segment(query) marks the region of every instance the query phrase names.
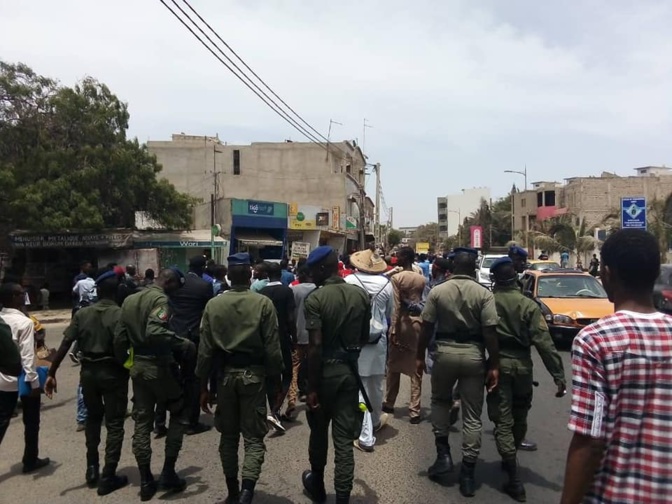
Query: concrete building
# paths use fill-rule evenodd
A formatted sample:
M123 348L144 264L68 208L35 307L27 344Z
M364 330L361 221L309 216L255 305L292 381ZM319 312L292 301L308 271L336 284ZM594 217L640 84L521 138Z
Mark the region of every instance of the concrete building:
M649 203L654 200L666 200L672 193L672 169L665 167L648 166L635 169L636 175L623 177L609 172L604 172L598 177L575 177L567 179L564 185L556 182L533 182L533 189L514 194L513 217L514 233L534 228L536 222L564 214L571 214L579 224L584 218L588 229L599 226L608 215L619 214L621 198L636 197L646 197Z
M484 187L477 187L479 188L464 189L459 193L437 198L438 223L439 227L439 238L445 239L458 233L459 227L466 218L480 207L482 199L489 203L491 196L490 188Z
M221 142L218 138L175 134L170 141L148 141L148 148L163 167L161 175L168 179L178 190L202 199L203 203L196 207L193 226L197 229L209 229L211 222L211 194L215 200L214 221L222 226L222 235L229 238L232 225L231 201L237 199L264 202L282 202L288 205L287 241L307 241L314 247L320 242L329 243L340 249L358 242L360 227L360 204L364 203L366 218L363 224L371 226L372 202L365 197L364 190L366 160L360 148L353 142L346 141L324 145L294 142L272 143L259 142L246 145L230 145Z

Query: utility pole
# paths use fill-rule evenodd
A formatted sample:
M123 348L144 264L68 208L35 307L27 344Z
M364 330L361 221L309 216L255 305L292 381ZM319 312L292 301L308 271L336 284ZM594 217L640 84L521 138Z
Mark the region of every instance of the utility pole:
M211 193L211 259L215 261L215 233L219 232L216 227L217 221L217 217L216 203L219 197L219 181L218 183L219 173L216 168L216 154L221 152L216 150L216 143L213 146L213 170L212 170L214 182L213 184L214 188L214 193Z
M380 167L381 167L380 163L375 164L376 178L376 183L375 206L375 219L374 230L375 240L377 244L381 245L380 226L380 214L381 194Z

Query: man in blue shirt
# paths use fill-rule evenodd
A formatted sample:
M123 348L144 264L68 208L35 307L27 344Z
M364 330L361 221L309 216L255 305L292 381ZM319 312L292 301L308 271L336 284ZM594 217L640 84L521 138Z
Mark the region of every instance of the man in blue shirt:
M281 268L281 282L284 286L288 287L291 283L295 281L295 275L288 271L289 262L287 257L280 262Z
M418 265L421 269L425 278L428 283L431 279L430 271L431 269L431 265L428 259L426 254L420 254L419 259L419 263Z

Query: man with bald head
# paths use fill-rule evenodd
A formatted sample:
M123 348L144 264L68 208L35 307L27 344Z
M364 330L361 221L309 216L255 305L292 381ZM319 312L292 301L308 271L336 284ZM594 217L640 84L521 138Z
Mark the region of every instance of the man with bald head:
M168 328L169 314L168 296L182 287L185 281L184 274L174 267L162 271L154 284L124 301L115 338L116 352L127 350L129 354L127 365L130 369L135 404L133 414L135 429L133 437L133 450L141 475L141 501L151 500L158 489L151 471L151 436L154 420L154 414L157 403L165 404L171 415L165 447L165 462L158 485L162 490L183 491L186 485L186 481L176 475L175 466L182 444L182 440L188 424L188 410L185 406L180 374L192 372L195 358L195 347L193 342L178 336Z

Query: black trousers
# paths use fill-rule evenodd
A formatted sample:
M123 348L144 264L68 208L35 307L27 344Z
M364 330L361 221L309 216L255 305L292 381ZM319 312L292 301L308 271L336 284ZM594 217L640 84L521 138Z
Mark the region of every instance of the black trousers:
M37 460L39 452L40 402L40 397L22 397L22 415L24 427L24 440L25 446L22 462L25 464L32 464ZM18 401L18 392L8 392L0 391L0 444L1 444L9 425Z
M278 413L289 391L292 382L293 368L291 343L281 342L281 348L284 366L284 369L281 375L281 390L274 390L273 383L268 377L266 383L267 393L267 397L271 413Z

